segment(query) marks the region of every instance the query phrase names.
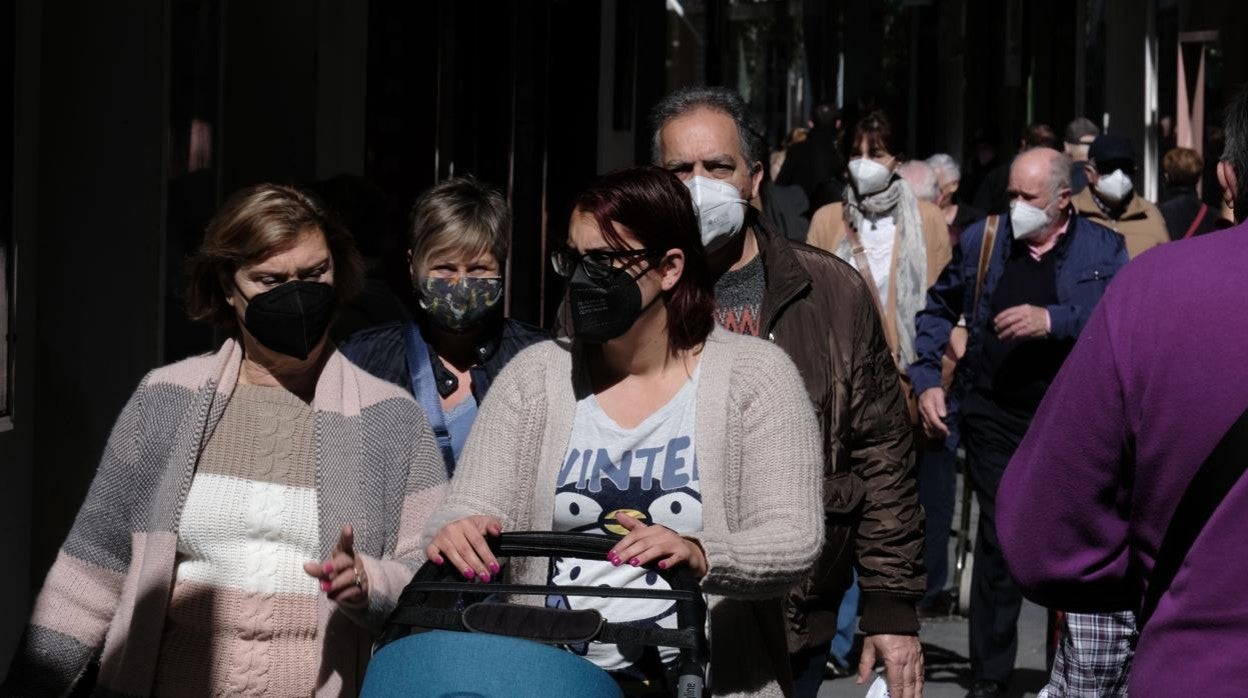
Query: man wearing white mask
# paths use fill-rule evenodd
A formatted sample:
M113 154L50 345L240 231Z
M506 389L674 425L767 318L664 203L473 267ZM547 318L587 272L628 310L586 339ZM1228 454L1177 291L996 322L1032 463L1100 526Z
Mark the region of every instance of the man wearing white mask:
M1088 151L1089 161L1084 165L1089 186L1072 198L1077 212L1120 233L1125 238L1129 257L1134 258L1146 250L1170 241L1164 218L1155 205L1134 192L1133 179L1136 169L1134 152L1130 139L1116 134L1103 134L1094 140Z
M758 661L793 663L794 696L815 696L821 684L842 595L850 583L855 560L862 592L862 631L867 635L858 674L864 682L877 659L883 660L891 695L903 698L922 696L923 666L915 604L925 587L922 565L922 520L910 458L912 440L903 396L870 290L853 268L821 250L790 241L761 223L757 211L748 205L761 183L765 147L749 119L745 103L737 93L723 88L701 87L681 90L664 98L653 110L653 161L679 176L691 190L716 284L718 320L729 329L765 338L783 347L800 370L820 422L825 441L824 492L826 543L812 576L786 599L785 611L790 623L789 638L770 639L778 653Z
M996 492L1005 467L1023 437L1040 402L1113 275L1128 262L1123 237L1077 213L1071 204L1070 159L1049 147L1023 151L1012 164L1009 177L1010 213L972 225L962 234L951 261L927 296L926 307L917 315L916 359L909 368L924 428L931 436L947 435L957 427L981 511L974 553L969 628L973 686L968 696L983 698L1005 695L1017 653L1017 622L1023 597L1005 565L996 534ZM949 396L941 386L941 362L952 328L965 315L969 332L966 353L958 365Z

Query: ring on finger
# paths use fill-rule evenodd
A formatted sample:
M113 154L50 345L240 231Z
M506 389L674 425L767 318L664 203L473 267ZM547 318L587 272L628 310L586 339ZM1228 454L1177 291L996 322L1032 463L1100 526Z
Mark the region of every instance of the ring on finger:
M362 590L363 589L361 569L357 566L353 568L354 574L354 583L356 587Z

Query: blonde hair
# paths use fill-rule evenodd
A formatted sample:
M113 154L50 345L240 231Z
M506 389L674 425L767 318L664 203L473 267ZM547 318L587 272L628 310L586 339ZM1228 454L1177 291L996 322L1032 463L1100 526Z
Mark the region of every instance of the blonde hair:
M409 231L409 248L414 269L423 270L435 254L449 250L462 250L471 255L478 255L488 252L494 255L501 268L509 253L511 225L511 213L505 198L498 190L470 176L445 180L422 194L413 206Z

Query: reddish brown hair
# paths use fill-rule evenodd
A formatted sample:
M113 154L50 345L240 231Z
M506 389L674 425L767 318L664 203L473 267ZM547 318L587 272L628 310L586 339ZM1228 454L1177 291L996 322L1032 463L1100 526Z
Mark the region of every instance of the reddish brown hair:
M616 171L600 178L577 198L575 210L592 216L610 246L616 249L630 248L616 224L624 227L644 248L654 250L681 249L685 258L683 271L675 286L665 293L669 350L673 352L692 348L704 342L714 327L714 293L696 216L688 189L674 174L659 167L645 166Z
M256 263L290 248L305 234L316 232L323 234L332 257L335 295L339 302L352 298L363 285L363 265L349 232L333 218L314 197L296 188L277 184L259 184L239 190L225 202L208 223L202 243L188 263L187 311L190 319L210 322L233 332L237 332L237 315L227 301L231 278L239 268Z
M1179 187L1194 187L1204 170L1203 160L1199 153L1189 148L1175 147L1164 155L1162 164L1168 185Z

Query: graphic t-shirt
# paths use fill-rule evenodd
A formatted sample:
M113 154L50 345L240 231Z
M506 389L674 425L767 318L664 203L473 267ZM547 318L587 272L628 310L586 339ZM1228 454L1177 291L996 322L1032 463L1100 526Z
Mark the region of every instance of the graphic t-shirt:
M741 269L724 273L715 283L716 311L716 318L719 324L731 332L753 336L760 336L760 309L765 290L765 273L761 255L757 255Z
M684 535L702 530L702 508L695 448L696 393L699 369L669 402L634 428L623 429L604 413L593 394L578 401L568 450L558 477L554 505L553 530L587 532L620 538L628 532L616 522L615 513L621 510L648 525L662 525ZM552 558L548 578L551 585L670 589L657 574L626 563L614 568L609 561ZM546 598L548 607L598 610L608 622L626 622L643 627L676 628L675 605L671 600L604 598L552 594ZM568 648L606 670L641 676L645 671L640 666L646 647L591 643ZM659 657L665 662L674 661L678 650L662 647Z

